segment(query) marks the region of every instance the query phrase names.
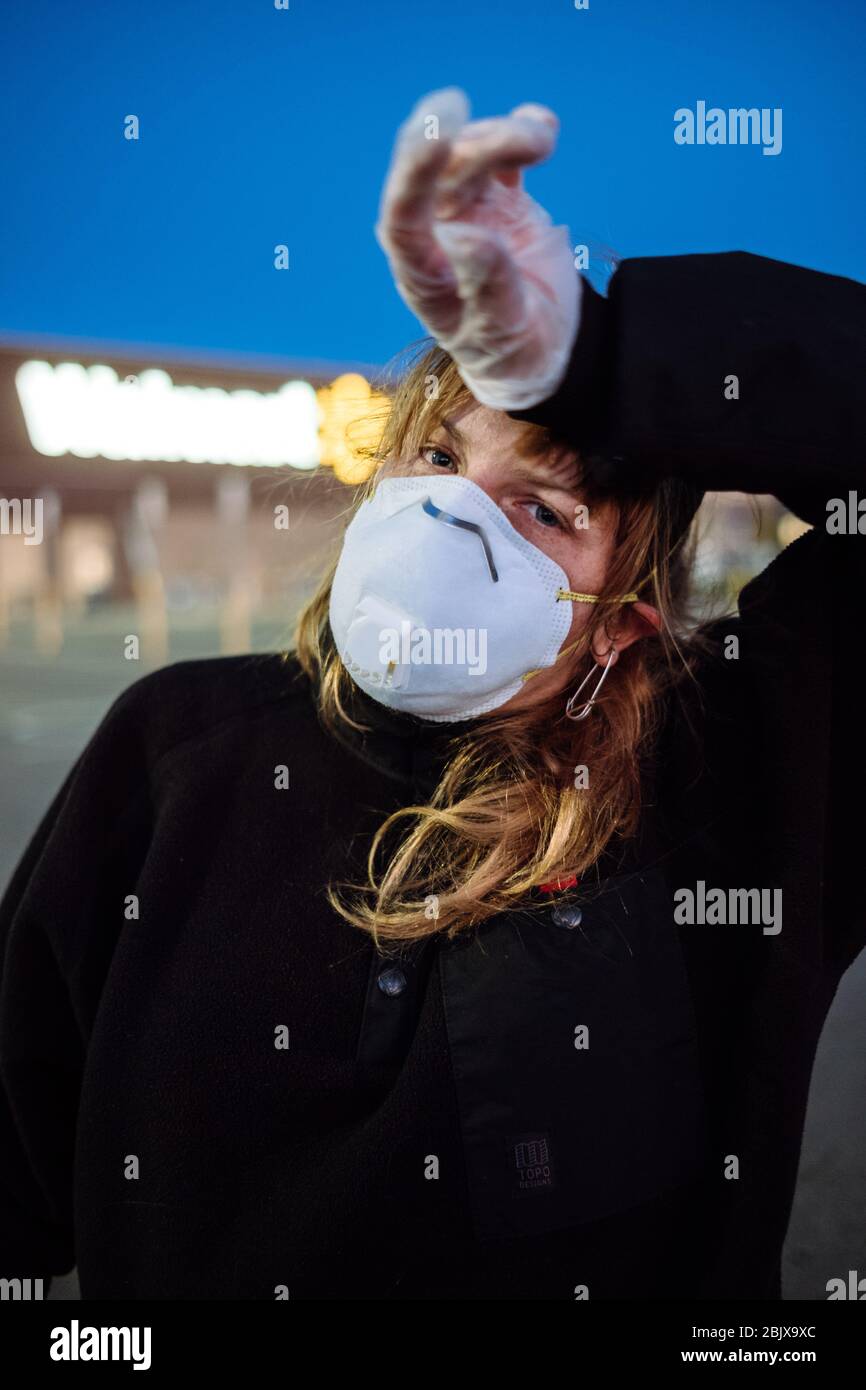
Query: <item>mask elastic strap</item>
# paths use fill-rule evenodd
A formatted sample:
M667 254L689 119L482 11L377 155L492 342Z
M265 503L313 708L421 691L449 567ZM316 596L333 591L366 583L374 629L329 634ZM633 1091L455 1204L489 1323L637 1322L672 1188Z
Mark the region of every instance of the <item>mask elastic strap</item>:
M603 600L600 595L595 595L558 588L556 595L557 601L564 600L569 600L573 602L589 603L606 602L618 604L632 603L638 601L639 595L634 591L620 597L615 597ZM546 667L532 669L521 676L521 681L526 681L533 676L551 668ZM556 660L574 650L581 642L583 638L579 638L569 647L563 648L558 654Z
M635 591L623 596L602 600L600 596L566 590L559 588L556 595L557 600L567 599L574 602L595 603L600 601L623 604L637 601L639 596Z

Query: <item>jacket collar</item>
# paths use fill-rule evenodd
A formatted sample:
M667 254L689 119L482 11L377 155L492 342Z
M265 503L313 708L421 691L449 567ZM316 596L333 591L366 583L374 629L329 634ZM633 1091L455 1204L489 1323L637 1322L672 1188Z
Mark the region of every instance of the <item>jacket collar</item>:
M449 758L454 752L453 742L481 724L482 717L444 722L434 722L382 705L353 682L345 704L347 712L353 720L368 727L361 731L342 721L335 732L341 742L363 761L407 789L414 799L425 799L432 793Z

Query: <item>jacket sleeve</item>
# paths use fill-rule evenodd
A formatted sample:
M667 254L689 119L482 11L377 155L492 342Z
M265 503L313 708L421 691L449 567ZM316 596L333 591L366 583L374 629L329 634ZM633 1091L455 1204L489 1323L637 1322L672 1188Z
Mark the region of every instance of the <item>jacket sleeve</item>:
M776 854L801 867L805 903L810 872L821 882L824 962L831 973L840 973L866 944L866 910L859 811L866 774L864 604L866 600L866 285L742 252L627 260L618 267L603 298L585 281L582 320L564 379L554 396L530 409L507 413L546 426L578 449L600 481L629 485L667 475L697 489L771 494L812 526L739 593L740 662L722 664L739 668L747 694L740 744L747 752L752 797L763 774L760 796L768 861Z
M617 269L603 298L585 279L581 323L564 378L555 395L535 406L508 414L547 426L582 452L604 481L628 483L655 476L675 476L706 490L738 490L772 494L809 523L825 523L828 500L866 483L866 285L743 252L625 260Z
M136 683L115 701L54 797L19 862L0 903L0 1277L9 1279L43 1278L46 1293L52 1276L68 1272L76 1264L73 1234L73 1169L78 1105L90 1034L114 944L124 919L124 895L130 892L148 840L149 796L135 706Z

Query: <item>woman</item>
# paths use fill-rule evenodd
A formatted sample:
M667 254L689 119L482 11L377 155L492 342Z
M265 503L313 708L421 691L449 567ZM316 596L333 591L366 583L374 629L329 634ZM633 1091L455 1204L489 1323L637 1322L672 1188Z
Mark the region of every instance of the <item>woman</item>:
M860 725L862 537L827 526L832 501L864 490L865 289L853 282L740 253L623 261L604 299L573 271L567 237L522 190L520 169L551 151L556 119L541 107L471 124L460 92L425 97L400 135L377 229L401 291L437 340L400 382L338 558L301 620L293 653L179 663L135 682L113 706L55 798L2 900L3 1276L47 1277L77 1262L83 1298L780 1298L780 1255L793 1193L812 1059L838 980L864 943L858 824L847 808L865 770ZM773 492L813 527L742 591L738 614L693 629L688 617L690 523L705 488Z

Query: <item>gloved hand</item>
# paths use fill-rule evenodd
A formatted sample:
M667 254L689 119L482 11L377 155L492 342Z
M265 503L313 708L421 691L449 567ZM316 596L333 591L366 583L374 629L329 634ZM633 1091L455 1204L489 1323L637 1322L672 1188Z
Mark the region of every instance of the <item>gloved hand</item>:
M545 160L554 148L560 122L549 108L528 102L506 116L468 123L469 103L461 89L451 87L423 96L399 131L383 192L375 234L387 257L401 297L454 360L466 385L480 402L497 410L525 409L551 396L562 380L579 325L582 282L574 266L568 226L553 226L550 216L522 187L522 167Z

